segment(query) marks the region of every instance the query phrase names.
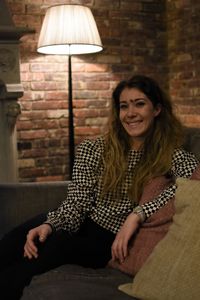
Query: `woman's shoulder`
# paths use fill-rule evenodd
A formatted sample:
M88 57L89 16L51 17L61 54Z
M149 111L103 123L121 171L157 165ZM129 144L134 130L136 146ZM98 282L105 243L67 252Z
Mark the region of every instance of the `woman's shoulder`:
M198 162L198 160L195 155L196 154L192 154L194 153L188 151L183 148L176 148L174 151L173 157L173 161L194 161Z
M103 152L105 147L105 140L103 136L100 136L100 137L93 139L86 139L79 144L77 148L77 155L81 154L86 153L90 155L102 155Z
M182 149L176 149L173 156L171 170L173 174L177 177L190 177L194 171L197 167L199 163L198 159L197 159L193 153L189 152L184 149L180 148Z

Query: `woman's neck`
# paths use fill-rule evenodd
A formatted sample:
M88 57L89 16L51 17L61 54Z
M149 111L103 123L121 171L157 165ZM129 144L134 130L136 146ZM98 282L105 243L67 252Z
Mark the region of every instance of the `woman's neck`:
M132 150L136 150L137 151L142 149L143 141L142 139L134 139L132 142L131 150L132 148Z

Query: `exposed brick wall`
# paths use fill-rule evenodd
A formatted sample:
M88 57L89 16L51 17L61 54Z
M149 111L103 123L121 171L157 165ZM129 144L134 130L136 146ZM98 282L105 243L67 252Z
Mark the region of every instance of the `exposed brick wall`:
M200 2L193 0L167 0L167 22L168 34L169 80L170 93L176 106L177 112L184 124L189 126L200 127L200 49Z
M76 144L88 137L94 137L104 132L107 119L109 102L111 98L112 89L118 81L135 73L141 73L150 75L157 79L166 88L169 82L174 101L180 101L181 93L181 87L175 88L179 84L176 80L176 73L177 67L173 55L169 54L169 65L167 59L167 50L171 51L175 49L178 55L178 43L176 39L176 31L171 23L172 19L178 20L181 16L178 11L182 9L178 4L184 1L167 1L167 15L166 13L166 0L91 0L69 1L37 0L33 1L27 0L8 0L9 5L12 12L14 21L17 26L27 26L36 30L35 34L23 36L21 46L21 78L24 88L24 96L20 100L22 113L17 123L19 156L19 173L21 181L35 181L62 180L68 178L68 134L67 73L68 68L67 57L41 55L36 52L38 37L46 7L58 3L73 3L87 5L92 9L104 47L104 51L97 54L72 57L73 81L73 99L75 122L75 134ZM166 25L168 25L170 36L168 49L168 44ZM184 119L189 116L191 112L184 112ZM187 104L188 110L193 109L193 104ZM174 13L173 2L176 2L176 10ZM199 116L193 112L193 120ZM170 64L170 72L167 71ZM171 76L170 81L167 75ZM187 51L192 51L192 47Z

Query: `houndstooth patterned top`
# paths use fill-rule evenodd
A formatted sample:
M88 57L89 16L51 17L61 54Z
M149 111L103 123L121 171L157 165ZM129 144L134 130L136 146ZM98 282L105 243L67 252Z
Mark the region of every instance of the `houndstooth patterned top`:
M131 181L131 174L134 168L142 156L142 151L130 150L129 157L128 169L124 186L121 192L120 199L115 199L116 196L111 192L102 197L101 192L102 185L101 176L103 169L101 160L104 149L104 139L101 137L94 140L87 140L79 145L74 166L72 180L69 184L67 197L65 201L59 206L57 210L49 212L47 216L47 222L51 224L55 230L63 229L72 232L76 232L80 227L86 216L90 218L104 228L116 234L126 218L137 204L132 202L128 197L128 191ZM174 177L182 177L189 178L199 163L193 154L189 153L182 149L177 149L174 154L172 164L171 172ZM149 217L161 207L165 205L175 194L176 186L177 185L173 184L167 188L157 197L154 200L142 205L143 210L147 218Z

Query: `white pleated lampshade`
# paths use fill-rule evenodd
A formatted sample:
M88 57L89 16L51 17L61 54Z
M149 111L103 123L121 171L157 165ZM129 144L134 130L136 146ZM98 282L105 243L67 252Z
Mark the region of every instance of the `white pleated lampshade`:
M71 55L93 53L101 51L103 47L95 21L91 11L88 7L80 5L65 5L56 5L48 8L43 22L39 38L37 52L45 54L62 54Z

